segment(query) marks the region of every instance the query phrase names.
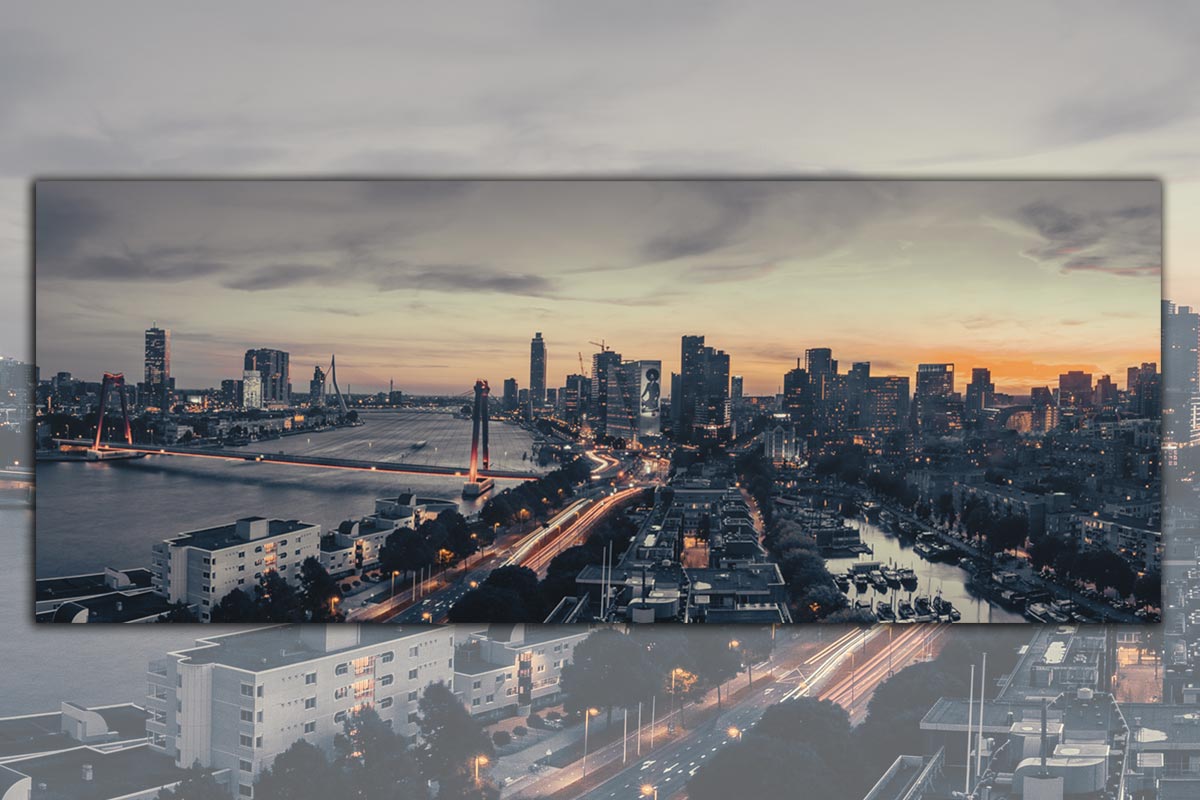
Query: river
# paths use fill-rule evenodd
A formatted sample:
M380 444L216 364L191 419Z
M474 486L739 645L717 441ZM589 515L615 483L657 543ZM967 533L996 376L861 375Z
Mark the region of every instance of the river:
M879 526L860 520L851 523L859 528L862 542L872 547L875 553L853 558L832 558L827 560L827 568L834 574L844 573L856 561L878 561L882 564L911 568L917 573L919 584L913 595L935 595L940 591L944 599L950 600L961 613L963 623L1009 623L1028 622L1022 615L993 605L968 588L969 574L954 563L931 563L920 558L913 550L911 544L902 541L896 536L887 534ZM910 594L905 590L889 589L885 592L879 592L872 588L863 593L858 593L852 584L849 593L849 598L894 602L896 595L905 600Z
M318 523L326 531L348 518L373 512L373 499L412 490L420 495L457 500L465 514L475 510L487 499L460 500L463 478L369 472L151 455L146 458L102 463L44 462L37 465L36 565L38 577L95 572L108 565L120 568L148 566L152 544L181 532L230 522L238 518L256 515ZM469 461L471 421L448 413L402 410L363 413L365 425L286 437L245 447L252 451L465 467ZM515 425L493 423L490 430L491 466L500 469L536 471L531 452L532 434ZM513 483L498 480L497 490Z

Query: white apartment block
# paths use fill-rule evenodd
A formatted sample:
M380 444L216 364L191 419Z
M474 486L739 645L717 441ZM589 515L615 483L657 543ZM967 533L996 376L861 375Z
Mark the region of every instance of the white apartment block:
M556 703L561 691L560 680L563 667L571 660L575 647L592 632L586 627L567 625L490 624L485 632L469 634L455 655L455 691L472 715L490 719L528 714L531 710Z
M199 639L196 646L151 663L148 669L147 734L151 747L174 758L176 764L186 768L196 762L213 770L231 770L230 790L237 797L253 797L253 785L259 774L300 738L329 751L345 720L363 706L373 706L385 723L403 737L417 736L418 701L427 686L441 682L453 689L454 628L421 626L408 628L380 625L311 624L272 627Z
M182 601L193 607L201 621L210 621L212 608L233 589L241 588L250 594L266 572L274 570L294 584L298 582L300 566L306 558L320 556L320 526L310 523L250 517L225 525L183 533L153 546L151 570L154 590L172 602Z
M371 568L378 564L381 550L388 536L397 530L418 528L425 520L434 518L447 509L457 510L457 504L449 501L418 497L409 491L396 497L375 499L375 514L356 519L345 520L321 542L320 562L329 574L338 576Z

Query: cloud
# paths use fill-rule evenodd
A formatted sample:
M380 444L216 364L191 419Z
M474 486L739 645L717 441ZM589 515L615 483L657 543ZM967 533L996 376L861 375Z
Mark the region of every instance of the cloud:
M150 262L133 255L100 255L64 262L65 269L56 269L46 275L39 277L55 279L130 282L156 282L175 283L213 275L227 270L225 265L216 263L183 261L172 263Z
M1037 262L1058 267L1063 273L1080 272L1095 272L1125 277L1156 277L1161 274L1162 252L1161 229L1161 205L1140 203L1105 209L1088 208L1076 210L1063 203L1043 199L1024 204L1016 212L1016 221L1036 237L1037 243L1023 251L1023 255Z
M315 279L328 277L330 269L313 265L295 264L276 264L254 269L247 274L227 279L221 283L227 288L245 291L257 291L274 290L309 282Z

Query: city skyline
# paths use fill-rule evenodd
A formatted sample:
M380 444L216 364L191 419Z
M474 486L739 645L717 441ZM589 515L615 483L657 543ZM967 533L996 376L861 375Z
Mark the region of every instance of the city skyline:
M869 359L874 374L915 375L917 363L953 362L966 375L973 366L990 368L998 391L1022 393L1072 370L1121 376L1127 366L1158 359L1161 193L1156 181L965 181L669 182L665 181L401 182L51 182L39 184L36 199L38 364L84 376L89 368L140 373L140 336L150 318L171 331L177 386L204 389L234 376L247 347L272 347L291 352L293 377L339 353L341 383L375 393L393 381L408 394L456 394L482 376L495 383L529 374L528 343L537 330L544 335L549 388L561 387L602 340L628 358L662 359L665 373L677 371L678 336L702 332L728 352L748 395L777 393L787 368L808 348L831 347L845 363Z

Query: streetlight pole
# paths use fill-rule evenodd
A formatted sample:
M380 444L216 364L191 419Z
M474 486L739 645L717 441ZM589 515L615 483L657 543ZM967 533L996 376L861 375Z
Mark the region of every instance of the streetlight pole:
M487 756L481 754L474 757L474 781L477 786L479 783L479 768L481 764L485 766L488 762Z
M657 787L647 784L642 786L640 790L642 797L652 800L658 800L658 794Z
M594 713L599 714L598 710L593 708L589 708L585 710L585 729L584 746L582 762L582 774L585 778L587 774L587 765L588 743L590 718Z

